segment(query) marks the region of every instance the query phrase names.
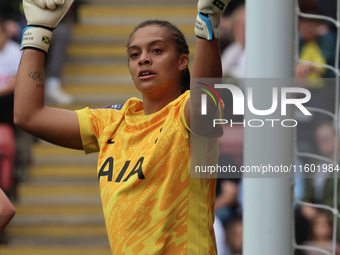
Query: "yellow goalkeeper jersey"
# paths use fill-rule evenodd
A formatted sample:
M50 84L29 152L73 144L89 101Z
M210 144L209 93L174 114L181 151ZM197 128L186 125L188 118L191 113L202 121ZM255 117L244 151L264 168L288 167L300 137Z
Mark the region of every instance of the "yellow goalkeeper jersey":
M143 102L136 98L129 99L125 104L95 109L86 108L77 111L80 127L82 143L86 153L100 151L97 172L105 221L112 254L119 255L145 255L164 254L175 255L186 254L199 255L216 254L216 247L213 226L216 179L198 179L190 178L190 130L185 120L184 113L184 107L191 93L187 91L175 100L171 102L161 110L150 115L144 115Z

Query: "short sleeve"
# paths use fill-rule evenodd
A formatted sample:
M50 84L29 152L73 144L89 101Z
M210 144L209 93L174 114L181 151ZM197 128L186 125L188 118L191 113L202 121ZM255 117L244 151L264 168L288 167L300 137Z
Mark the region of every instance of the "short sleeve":
M98 133L93 126L93 123L91 123L90 118L90 110L88 107L83 109L76 111L78 118L80 129L82 143L85 153L87 154L100 151L99 150L98 137Z
M108 127L112 131L116 129L121 123L125 112L127 107L126 106L130 105L130 102L136 102L134 101L128 100L126 104L122 105L114 105L92 109L86 108L76 111L78 118L79 123L82 142L85 153L88 154L94 152L98 152L100 149L100 142L104 132Z

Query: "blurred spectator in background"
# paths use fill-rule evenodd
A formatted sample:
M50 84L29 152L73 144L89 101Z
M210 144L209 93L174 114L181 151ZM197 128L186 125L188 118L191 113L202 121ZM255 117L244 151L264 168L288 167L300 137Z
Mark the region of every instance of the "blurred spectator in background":
M20 43L23 28L26 26L26 21L23 12L22 4L22 0L1 0L0 3L0 16L2 16L5 21L5 25L6 31L10 39L11 39L19 43Z
M304 115L299 109L295 109L295 118L298 122L297 129L297 147L299 152L317 153L317 147L315 139L315 133L318 126L323 123L332 121L334 119L332 117L323 113L312 111L312 115ZM308 102L304 103L304 107L310 107L317 108L328 111L334 114L335 108L335 92L331 90L335 88L334 83L334 79L327 79L327 88L320 88L316 89L308 88L311 94L311 98ZM301 158L304 163L311 163L309 158ZM305 97L301 94L297 94L296 97L299 98L300 96ZM308 82L304 79L303 83Z
M215 236L216 240L217 254L220 255L231 255L231 253L228 247L227 248L226 238L226 234L225 227L222 223L219 218L215 216L214 227Z
M53 40L49 49L49 53L46 59L45 77L46 97L49 102L56 103L62 105L68 105L74 102L74 98L69 94L66 93L62 88L62 79L61 77L63 68L65 63L66 55L66 50L70 40L71 36L71 32L72 26L78 19L77 10L80 2L77 0L75 0L73 5L54 31L53 34Z
M0 115L0 234L13 216L15 211L13 207L3 192L10 193L14 188L14 162L16 150L15 149L14 122L13 124L13 110L14 90L15 78L21 57L21 53L19 49L19 44L10 40L8 34L5 29L5 21L0 15L0 110L1 108ZM0 243L4 241L4 236L0 236Z
M20 61L21 57L20 46L15 42L9 39L8 35L5 29L5 20L0 16L0 110L0 123L6 123L14 126L13 119L13 102L14 92L15 78Z
M217 225L228 226L226 230L214 226L217 243L218 254L225 254L229 255L242 253L242 220L238 218L242 213L242 188L240 176L219 176L216 187L215 212ZM235 0L230 3L227 8L224 16L221 21L221 37L220 41L222 56L222 68L224 77L241 78L245 77L245 0ZM230 128L224 127L224 135L219 141L219 149L221 154L219 158L219 166L233 166L239 168L242 164L243 134L243 125ZM225 118L231 117L235 122L244 116L234 116L231 114L232 104L232 96L229 92L222 95L225 103Z
M232 218L236 217L241 215L242 211L240 207L239 194L241 192L239 188L240 178L234 178L229 174L219 173L216 186L217 187L216 191L215 208L215 214L221 221L224 226L226 226ZM231 166L236 167L233 159L231 155L224 154L219 156L218 164L221 166Z
M240 6L245 4L245 0L232 0L228 5L221 19L221 36L219 42L220 40L220 49L222 53L226 47L231 43L233 42L232 27L232 15L236 9Z
M65 63L66 51L71 35L71 30L73 23L77 21L78 17L77 14L77 10L81 0L75 0L73 5L69 11L54 31L53 41L52 42L46 60L45 77L46 99L50 102L62 105L70 105L74 100L72 96L64 92L62 88L62 81L61 77L63 68ZM22 0L0 0L0 15L2 15L5 20L5 26L8 37L20 43L23 29L26 25L26 21L23 13Z
M312 202L317 203L333 206L333 177L333 171L329 169L330 162L326 161L318 161L315 165L319 167L321 171L314 171L312 178L307 179L306 186L304 201ZM317 144L317 148L320 155L328 159L333 160L335 147L335 143L340 143L335 141L335 131L334 127L332 123L324 123L319 126L316 131L315 135ZM306 219L311 220L317 215L317 209L312 207L302 206L301 208L302 212Z
M15 78L21 57L21 53L19 49L19 44L9 39L5 29L5 20L0 16L0 110L1 108L0 115L0 186L5 192L9 192L13 187L13 173L14 169L15 147L14 125L13 120L14 87L15 83Z
M5 20L0 16L0 105L1 109L0 114L0 123L7 123L14 126L13 119L13 100L14 92L15 78L20 61L21 57L21 53L18 44L13 41L9 39L8 35L5 29Z
M328 34L320 34L320 27L322 24L319 19L299 17L299 24L298 28L300 33L299 48L300 59L333 66L335 62L335 37ZM334 72L328 69L323 68L302 63L297 64L297 72L296 74L297 78L327 78L334 77ZM312 0L303 0L299 2L300 11L304 13L311 14L320 15L320 11L316 2ZM319 88L325 85L324 84L315 82L316 83L308 83L309 88Z
M310 223L310 237L308 241L302 244L309 246L317 248L322 249L331 253L333 249L332 245L333 224L332 215L329 211L320 210ZM304 250L304 255L318 255L321 253L318 251ZM337 243L335 254L340 255L340 248Z
M318 5L320 10L320 14L334 19L335 20L337 20L337 10L338 6L337 5L337 1L331 0L317 0ZM334 23L331 23L333 22L323 20L322 23L321 30L320 28L320 33L326 34L329 33L335 36L336 35L336 31L337 29Z
M299 39L299 53L300 59L321 64L326 64L334 67L335 63L335 37L329 34L320 34L320 26L323 24L317 19L300 17L298 26L300 38ZM304 63L298 63L296 70L296 77L305 79L299 79L297 85L308 89L311 94L311 100L304 104L305 107L313 107L325 110L334 113L335 105L335 86L331 80L321 79L322 78L331 78L335 77L334 72L329 69ZM297 128L298 150L302 152L317 153L314 134L317 127L322 123L332 121L331 117L325 114L317 112L313 112L311 116L306 116L301 113L298 109L296 112L296 119L299 124ZM299 5L300 9L303 13L319 15L320 13L317 3L312 0L300 0ZM304 163L310 163L305 157Z
M307 176L305 193L303 200L307 202L321 204L333 207L334 181L333 174L334 176L334 170L336 166L332 166L331 162L324 160L326 161L313 162L316 169L314 173L311 173L311 176ZM317 143L317 148L320 155L331 160L333 160L335 148L335 142L339 145L339 141L335 141L335 131L334 127L332 123L324 123L317 128L315 136ZM318 215L319 212L318 209L313 207L302 205L301 210L302 215L308 222L312 222ZM337 234L337 239L340 240L339 233L340 235L340 225L338 221ZM338 210L340 207L340 201L338 198ZM338 197L340 194L340 190L338 187ZM339 154L338 156L338 162L339 160Z
M230 22L231 27L230 30L233 42L230 44L223 50L221 58L222 58L222 68L224 77L241 78L245 78L245 7L243 3L235 9L231 15Z
M226 230L226 241L232 255L240 255L242 254L243 236L243 227L242 218L238 217L234 219L227 225Z
M215 221L214 225L217 247L218 254L225 254L229 255L233 254L226 243L226 236L225 227L234 219L242 215L242 184L241 186L242 180L238 177L241 175L235 175L223 173L218 173L218 177L216 185L215 213ZM236 167L232 155L222 154L219 158L218 164L221 166Z

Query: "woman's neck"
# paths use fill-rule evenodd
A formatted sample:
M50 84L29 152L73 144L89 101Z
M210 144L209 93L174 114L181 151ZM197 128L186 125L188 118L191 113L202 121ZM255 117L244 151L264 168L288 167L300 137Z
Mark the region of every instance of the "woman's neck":
M168 104L178 98L181 94L179 90L178 91L174 91L166 94L162 97L160 98L153 98L143 94L143 103L145 115L149 115L159 111L165 107Z

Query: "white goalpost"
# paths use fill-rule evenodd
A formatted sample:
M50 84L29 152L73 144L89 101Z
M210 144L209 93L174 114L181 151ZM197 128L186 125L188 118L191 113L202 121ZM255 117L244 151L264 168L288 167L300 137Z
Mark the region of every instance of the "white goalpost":
M294 48L295 41L294 36L295 16L294 12L295 0L247 0L246 8L246 78L260 78L264 80L270 78L294 78ZM244 232L243 255L284 255L293 254L292 242L293 238L292 214L293 210L292 179L286 178L248 178L244 174L244 207L243 212ZM293 144L294 133L292 128L277 127L273 128L260 128L256 129L245 126L244 165L251 166L258 166L262 164L281 165L293 164L294 159ZM253 98L254 102L259 101L270 107L272 103L272 96L266 97L259 93L254 93ZM268 91L268 84L258 84L256 91ZM261 119L261 116L255 116L246 111L244 119ZM292 119L292 110L286 114L287 119ZM279 87L279 84L272 84L272 87ZM281 119L279 115L275 119ZM263 116L264 121L267 116ZM247 83L246 87L251 85Z

